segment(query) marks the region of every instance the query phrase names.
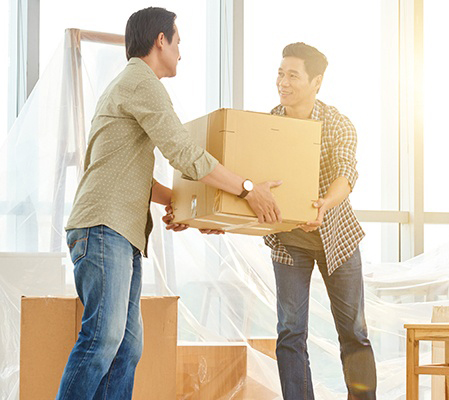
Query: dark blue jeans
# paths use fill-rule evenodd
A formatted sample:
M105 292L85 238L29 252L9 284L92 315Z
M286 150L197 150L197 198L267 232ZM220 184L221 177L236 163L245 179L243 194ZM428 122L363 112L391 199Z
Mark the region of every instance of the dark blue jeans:
M76 343L70 355L61 380L57 400L122 400L131 399L133 387L135 369L142 353L143 337L140 302L142 275L141 253L123 237L106 226L101 225L96 227L68 230L67 241L75 268L75 280L76 288L84 308L81 330Z
M367 337L367 329L364 314L364 295L360 253L358 248L350 259L328 277L324 251L316 251L287 246L288 251L294 260L294 267L274 262L273 261L277 288L278 336L276 352L283 395L285 400L314 400L307 344L310 282L315 260L323 278L330 299L331 309L339 339L341 358L346 385L348 389L348 399L355 400L376 399L376 374L374 357L370 342Z

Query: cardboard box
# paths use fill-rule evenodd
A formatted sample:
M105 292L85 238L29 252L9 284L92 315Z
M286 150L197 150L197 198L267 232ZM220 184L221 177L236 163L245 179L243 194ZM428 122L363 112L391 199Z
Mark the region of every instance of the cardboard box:
M201 183L184 179L179 171L174 172L173 195L175 222L188 224L195 228L221 229L228 232L255 235L265 235L276 232L293 230L298 223L316 219L317 211L312 205L312 200L318 199L321 128L321 121L304 120L267 114L227 109L221 109L185 124L195 141L213 155L228 169L256 183L267 181L283 180L283 184L272 190L282 214L283 224L259 224L255 215L245 200Z
M235 398L231 395L239 391L245 382L247 373L247 347L245 343L187 343L178 345L177 368L177 400L214 399Z
M54 399L57 393L61 377L70 352L77 339L78 333L80 329L83 306L78 298L43 298L23 297L21 311L20 366L20 400L43 400ZM144 328L144 347L143 354L136 371L133 400L147 400L174 399L176 395L176 356L177 334L177 303L178 297L142 297L141 305Z
M254 349L266 355L275 360L277 359L276 352L276 343L277 339L275 338L250 338L248 339L247 340L248 344Z

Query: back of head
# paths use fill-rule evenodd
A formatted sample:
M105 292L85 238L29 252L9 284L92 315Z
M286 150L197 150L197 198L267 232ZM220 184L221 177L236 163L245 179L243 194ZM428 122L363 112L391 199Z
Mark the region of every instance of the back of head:
M128 60L132 57L143 57L149 54L159 34L162 32L170 44L171 43L175 32L174 26L176 14L163 8L154 7L150 7L138 11L132 14L128 20L125 33L126 55Z
M284 49L282 53L283 57L295 57L303 60L306 71L309 76L310 81L318 75L323 75L327 67L328 63L326 56L319 51L314 47L308 45L302 42L298 42L287 45Z

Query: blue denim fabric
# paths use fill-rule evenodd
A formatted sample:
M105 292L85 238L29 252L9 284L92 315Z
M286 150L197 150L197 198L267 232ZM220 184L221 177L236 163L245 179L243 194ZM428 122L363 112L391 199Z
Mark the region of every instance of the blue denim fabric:
M367 329L364 314L364 292L360 253L358 248L349 260L328 276L324 251L309 250L291 246L286 246L294 261L294 267L274 262L273 261L277 288L278 336L276 352L283 395L285 400L313 400L314 396L307 347L310 281L313 268L316 261L327 289L340 344L340 351L346 385L348 389L348 400L370 400L376 398L376 373L374 357L370 342L367 337Z
M98 399L119 400L131 399L133 387L135 369L142 353L143 335L140 302L142 279L142 262L140 252L123 237L106 226L101 225L96 227L68 230L67 241L75 268L74 272L76 288L84 308L81 330L76 343L70 355L61 380L57 400L83 400Z

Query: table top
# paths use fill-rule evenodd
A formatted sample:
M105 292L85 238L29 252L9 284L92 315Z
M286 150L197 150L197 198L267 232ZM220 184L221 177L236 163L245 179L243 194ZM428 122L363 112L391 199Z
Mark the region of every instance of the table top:
M429 323L409 324L404 324L404 328L409 329L434 329L449 330L449 322L447 323Z

